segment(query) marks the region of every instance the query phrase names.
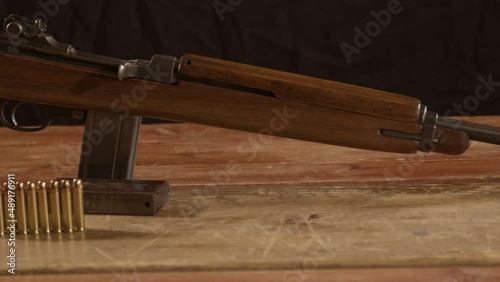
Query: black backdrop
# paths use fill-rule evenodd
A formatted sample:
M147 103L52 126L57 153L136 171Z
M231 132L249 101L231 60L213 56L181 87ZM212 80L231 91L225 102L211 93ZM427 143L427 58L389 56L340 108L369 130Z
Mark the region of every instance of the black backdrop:
M478 76L500 82L500 0L453 1L421 0L356 0L347 1L313 0L171 0L154 1L134 0L42 0L38 1L0 0L0 19L13 12L28 17L40 16L49 22L49 30L58 40L73 44L77 49L127 59L138 58L147 59L157 53L179 56L188 52L267 67L389 91L417 97L431 109L442 114L499 114L500 86L490 87L492 94L488 99L475 97L475 90L480 84ZM371 25L369 41L355 45L356 28L364 29L375 17L376 12L384 21L383 26ZM352 50L357 48L348 62L340 46L342 42ZM392 12L390 22L382 15L389 6Z

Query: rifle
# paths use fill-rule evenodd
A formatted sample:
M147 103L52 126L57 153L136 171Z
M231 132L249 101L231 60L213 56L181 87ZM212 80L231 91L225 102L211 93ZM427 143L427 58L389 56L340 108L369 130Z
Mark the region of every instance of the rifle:
M417 99L387 92L295 74L190 54L186 54L179 58L157 54L149 60L124 60L78 51L73 46L59 42L46 32L48 27L39 19L32 20L11 14L5 21L5 30L0 32L0 122L9 129L30 132L44 129L54 117L69 117L86 121L78 177L82 180L85 197L85 213L109 214L152 215L167 201L169 192L168 181L131 181L141 116L174 121L187 122L341 146L398 153L434 152L457 155L469 149L471 139L500 145L500 128L447 118L430 111ZM27 103L43 105L48 115L47 122L35 127L20 126L17 121L18 109Z
M70 45L59 42L46 32L47 27L39 19L34 21L11 14L5 21L5 31L0 32L0 61L2 65L0 95L3 100L1 120L4 125L16 130L27 131L43 129L48 123L36 129L27 129L17 125L15 110L20 104L26 102L49 105L51 116L64 115L83 118L85 111L95 111L195 123L341 146L398 153L435 152L449 154L461 154L467 150L471 139L500 145L500 128L447 118L430 111L417 99L387 92L269 69L190 54L186 54L179 58L157 54L150 60L124 60L78 51ZM17 101L12 112L8 112L6 106L12 100Z

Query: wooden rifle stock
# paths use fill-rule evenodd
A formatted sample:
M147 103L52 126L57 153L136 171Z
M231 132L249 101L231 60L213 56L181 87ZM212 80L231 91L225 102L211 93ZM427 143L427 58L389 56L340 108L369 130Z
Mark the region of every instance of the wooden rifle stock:
M420 102L415 99L385 92L261 68L191 55L184 56L180 61L179 74L193 79L210 80L229 85L235 85L270 92L271 96L261 95L240 89L233 89L190 81L181 81L174 85L158 83L137 79L118 80L115 73L60 63L28 56L12 55L1 53L0 62L4 67L0 79L0 98L66 107L134 115L168 120L189 122L315 142L363 149L402 153L417 153L417 141L381 135L380 130L386 129L418 136L423 129L418 120ZM460 154L468 148L467 134L454 130L447 130L449 136L447 146L436 146L436 151L451 154Z

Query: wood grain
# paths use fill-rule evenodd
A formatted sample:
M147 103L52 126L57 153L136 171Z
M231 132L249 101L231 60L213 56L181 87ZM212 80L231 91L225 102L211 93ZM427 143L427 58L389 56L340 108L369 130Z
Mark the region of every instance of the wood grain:
M214 281L225 282L232 281L245 282L252 281L267 282L272 281L295 282L301 281L334 282L360 282L364 281L379 282L427 282L431 281L454 282L466 282L470 281L495 282L500 280L500 267L464 267L462 268L406 268L390 269L386 268L378 269L349 269L317 270L303 269L295 271L286 270L282 271L248 271L200 272L130 272L126 271L115 273L74 274L42 275L26 275L10 277L8 281L16 282L20 281L33 282L46 281L57 282L76 281L95 282L126 281L136 281L145 282L160 281L164 282L175 281L195 282L202 281Z
M373 89L310 77L259 67L190 54L185 54L181 59L179 73L191 78L203 79L252 88L269 91L279 98L299 102L343 110L390 119L414 123L418 122L420 106L420 101L414 98Z
M105 216L87 215L85 233L40 235L34 240L19 234L16 245L21 273L80 273L129 270L141 271L195 271L305 269L326 269L342 267L367 267L496 266L500 261L500 232L498 221L500 191L497 182L442 185L396 185L388 184L350 187L342 185L328 187L308 188L229 187L222 189L213 186L197 189L174 190L166 207L153 217ZM8 255L2 250L2 257Z
M461 131L449 129L437 128L435 132L435 137L440 141L434 148L433 152L445 154L458 155L462 154L467 151L470 147L471 143L469 136L465 133Z
M196 281L260 280L264 276L289 281L312 281L339 277L338 281L369 279L376 281L406 281L412 274L415 279L483 279L488 282L498 279L498 268L468 268L464 266L498 266L500 262L500 189L500 151L497 146L474 142L468 152L460 156L432 154L405 155L366 151L277 138L263 137L235 131L187 124L143 125L139 144L136 177L142 179L168 179L172 186L171 201L154 217L86 216L87 229L86 233L46 237L40 235L36 241L20 237L18 242L19 272L26 274L64 274L100 272L95 280L117 277L142 277L148 280L165 278L161 271ZM51 127L45 131L33 134L24 134L0 129L2 144L0 151L5 165L1 171L15 172L20 181L76 176L82 127ZM474 119L473 121L499 125L500 117ZM371 267L404 268L408 270L393 270L393 276ZM443 267L434 270L413 267ZM353 270L334 271L342 268L357 268ZM5 248L1 248L0 257L4 257Z
M500 178L500 151L498 146L473 141L470 150L462 155L456 156L420 153L412 155L387 153L354 149L253 134L237 131L190 124L159 124L142 126L139 142L135 174L138 179L167 179L177 187L202 187L211 181L211 173L224 176L232 164L239 164L245 172L233 173L227 183L231 185L273 185L289 187L308 187L369 182L404 181L434 181L443 182L455 180L466 181L471 179L481 181ZM50 178L59 177L74 177L78 168L83 130L83 127L59 127L55 126L38 133L21 133L1 128L1 142L0 151L5 169L14 168L20 177ZM500 126L500 119L496 117L482 117L471 121Z
M181 82L177 85L145 85L145 81L135 80L118 81L115 76L69 67L61 67L45 61L0 54L0 63L10 67L1 72L2 82L0 97L10 99L77 108L137 115L155 118L198 123L202 124L322 143L402 153L416 153L416 145L414 141L387 137L379 134L379 129L387 129L414 134L421 132L421 127L415 123L409 123L355 114L348 112L278 99L227 89L222 91L220 88L187 82ZM147 92L145 87L152 89Z

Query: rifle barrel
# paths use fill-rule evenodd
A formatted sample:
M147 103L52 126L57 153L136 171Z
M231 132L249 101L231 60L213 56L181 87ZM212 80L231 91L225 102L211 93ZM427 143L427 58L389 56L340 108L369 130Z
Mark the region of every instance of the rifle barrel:
M439 127L461 131L467 134L471 140L473 140L493 144L500 145L500 128L493 126L480 124L472 122L454 119L446 117L438 117L437 124L435 124Z

